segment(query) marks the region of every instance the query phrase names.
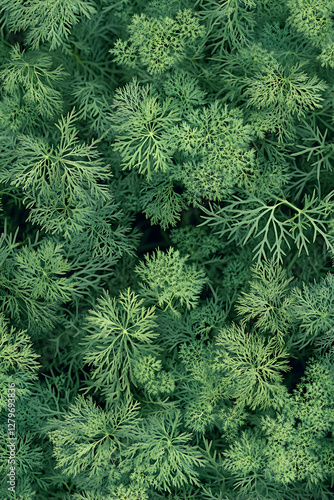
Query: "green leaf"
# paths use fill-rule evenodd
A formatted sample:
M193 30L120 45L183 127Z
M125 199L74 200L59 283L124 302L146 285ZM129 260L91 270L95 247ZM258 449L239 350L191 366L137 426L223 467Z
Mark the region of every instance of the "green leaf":
M171 247L165 252L158 250L152 255L146 254L144 258L145 260L136 267L136 272L143 282L141 285L142 294L149 299L157 303L161 307L166 306L165 309L170 308L173 310L179 305L185 305L189 310L196 305L200 294L204 285L207 281L204 271L198 269L196 265L191 265L187 264L188 256L181 257L179 251Z
M135 381L133 370L136 362L144 356L156 353L158 348L152 344L159 334L154 331L157 325L155 321L155 306L147 309L143 306L144 299L138 300L138 296L128 288L125 292L120 293L119 298L111 298L108 292L104 291L103 295L97 299L96 306L88 314L84 327L88 334L83 341L83 349L84 361L92 366L92 383L95 387L102 388L110 401L116 396L118 397L124 392L126 396L130 398L130 383Z

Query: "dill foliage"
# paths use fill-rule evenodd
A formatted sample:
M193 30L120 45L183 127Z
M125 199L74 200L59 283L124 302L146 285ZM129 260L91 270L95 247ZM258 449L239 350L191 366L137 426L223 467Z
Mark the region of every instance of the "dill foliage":
M0 0L0 457L0 499L5 500L325 500L334 499L334 365L334 195L333 161L334 157L334 0ZM15 470L15 485L9 489L8 474ZM15 455L7 443L15 433ZM15 386L15 405L8 395Z

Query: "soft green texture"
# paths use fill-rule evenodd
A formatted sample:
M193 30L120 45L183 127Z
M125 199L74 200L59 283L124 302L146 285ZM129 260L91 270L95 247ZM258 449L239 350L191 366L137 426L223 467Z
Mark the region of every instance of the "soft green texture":
M334 497L334 280L332 270L334 254L334 0L0 0L0 500L328 500ZM16 421L15 494L8 490L8 419ZM15 407L7 398L8 384L16 389Z

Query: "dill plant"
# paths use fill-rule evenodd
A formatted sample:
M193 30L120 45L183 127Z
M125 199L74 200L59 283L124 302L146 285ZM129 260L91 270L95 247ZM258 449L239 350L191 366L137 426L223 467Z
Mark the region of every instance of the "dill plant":
M334 497L333 392L334 313L332 260L334 256L333 108L334 0L0 0L0 455L0 498L4 500L259 500L328 500ZM15 384L15 491L8 490L8 415L13 416L13 403L8 404L7 389Z

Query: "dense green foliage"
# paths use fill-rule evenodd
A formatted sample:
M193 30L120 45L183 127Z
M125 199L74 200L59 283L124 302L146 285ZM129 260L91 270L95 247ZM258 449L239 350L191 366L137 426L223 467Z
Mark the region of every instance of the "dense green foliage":
M0 500L328 500L334 497L334 173L334 0L0 0ZM16 484L11 490L8 475L14 459ZM15 459L8 438L15 435ZM10 395L15 385L15 406Z

